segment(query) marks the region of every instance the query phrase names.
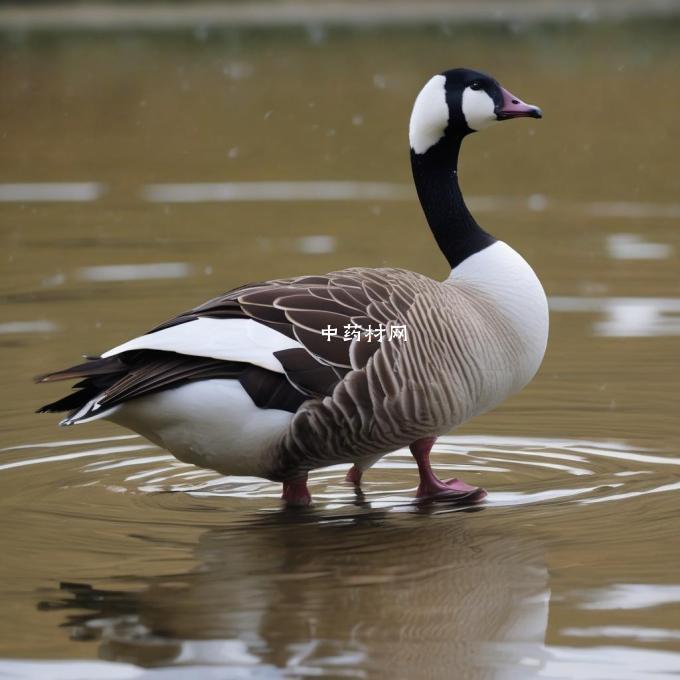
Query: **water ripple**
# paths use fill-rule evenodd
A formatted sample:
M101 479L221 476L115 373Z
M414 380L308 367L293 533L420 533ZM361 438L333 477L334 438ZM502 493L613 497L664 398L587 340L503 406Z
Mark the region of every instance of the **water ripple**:
M526 520L553 533L555 513L564 513L568 525L588 503L610 501L598 515L592 511L580 542L588 549L612 544L602 532L622 505L642 495L674 491L679 459L623 442L579 439L464 435L441 437L431 459L441 477L460 475L489 489L489 497L480 507L468 508L442 503L424 505L413 502L418 473L408 450L394 451L367 473L361 494L343 482L346 465L313 472L309 483L316 503L308 510L285 510L280 506L280 484L248 477L226 477L179 462L162 450L134 436L28 444L4 450L0 474L15 476L8 487L18 490L3 500L12 520L6 528L16 544L37 526L40 550L54 556L48 584L40 593L40 609L62 612L61 620L73 639L96 641L99 658L168 667L159 673L217 667L235 677L305 676L371 677L378 672L374 659L399 659L406 664L427 644L432 653L432 677L446 677L453 661L465 668L503 668L516 674L487 677L556 677L573 664L590 665L589 655L574 657L569 648L544 645L550 597L547 563L541 541L527 531ZM608 609L626 601L630 610L676 601L678 586L628 583L596 589L573 584L567 596L577 612ZM587 638L598 625L577 617L562 633L564 641ZM596 640L627 639L638 623L625 622L595 635ZM26 572L25 557L17 550L6 557L15 574ZM672 641L674 633L659 629L644 632L647 640ZM388 631L366 612L374 611L395 623ZM521 532L512 532L519 519L526 524ZM645 538L659 540L649 527ZM441 521L456 512L458 521ZM26 492L34 501L25 508Z
M680 474L680 459L633 447L623 442L473 435L440 437L432 456L434 467L442 477L460 476L489 490L489 495L483 506L488 509L559 501L580 504L620 501L645 495L680 490L680 481L669 481L668 474ZM132 436L71 440L22 445L3 450L4 462L0 464L0 472L7 474L20 468L25 470L24 477L17 480L18 485L43 487L45 479L62 479L61 489L95 485L109 490L148 497L142 503L164 505L158 495L181 492L195 499L238 499L267 509L278 503L280 484L248 477L226 477L182 463L141 438ZM347 465L334 466L312 473L310 487L318 507L333 511L345 507L365 507L399 510L412 505L417 481L414 461L408 450L404 449L388 455L366 474L362 492L358 494L343 481ZM52 470L46 474L44 465Z

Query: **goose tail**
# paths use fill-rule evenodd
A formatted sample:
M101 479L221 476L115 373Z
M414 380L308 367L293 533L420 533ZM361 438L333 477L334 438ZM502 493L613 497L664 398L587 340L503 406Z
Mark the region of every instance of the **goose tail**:
M130 369L116 356L111 358L87 357L86 362L64 369L40 375L35 377L35 383L47 383L66 380L80 380L73 387L75 391L56 401L41 406L36 412L40 413L69 412L68 417L61 421L60 425L68 425L73 424L85 407L89 405L103 392L119 380Z

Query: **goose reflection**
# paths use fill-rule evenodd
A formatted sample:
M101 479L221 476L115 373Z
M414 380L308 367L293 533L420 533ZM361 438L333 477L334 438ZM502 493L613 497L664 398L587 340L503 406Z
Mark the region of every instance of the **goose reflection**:
M126 661L144 666L211 665L269 670L275 675L382 676L446 678L527 678L543 664L543 646L548 614L547 574L540 546L532 540L476 527L477 514L442 514L440 508L428 517L375 512L340 518L312 512L274 515L226 529L211 529L201 535L193 553L199 565L186 573L141 579L142 589L102 590L87 584L62 583L62 596L40 606L68 610L63 623L75 638L99 640L99 657L113 661Z

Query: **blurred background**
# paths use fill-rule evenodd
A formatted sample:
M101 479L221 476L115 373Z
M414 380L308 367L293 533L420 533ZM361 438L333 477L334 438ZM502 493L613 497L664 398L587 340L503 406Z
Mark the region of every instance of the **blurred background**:
M639 678L651 668L662 678L680 672L680 548L677 543L680 428L680 221L678 112L680 108L680 2L672 0L535 0L424 2L177 2L0 2L0 345L3 354L0 422L0 506L5 517L0 581L6 616L0 626L0 655L7 659L102 659L146 665L206 664L257 677L315 674L376 678L403 669L416 678L426 658L431 677L448 677L457 663L463 677ZM241 282L365 265L407 267L441 279L449 273L423 219L410 178L407 126L414 95L432 74L458 65L488 71L517 96L544 109L545 119L514 121L468 138L458 167L466 200L482 226L520 251L536 270L550 298L552 331L544 367L525 392L441 442L437 464L491 490L484 512L465 513L405 511L416 480L409 457L398 453L368 475L366 500L358 504L335 470L318 473L311 489L320 502L303 523L278 512L276 486L253 480L231 482L181 465L147 443L103 422L59 432L54 418L31 413L62 392L63 386L32 386L30 377L99 352ZM10 677L51 677L55 667L7 661L0 666ZM92 660L84 678L106 672Z

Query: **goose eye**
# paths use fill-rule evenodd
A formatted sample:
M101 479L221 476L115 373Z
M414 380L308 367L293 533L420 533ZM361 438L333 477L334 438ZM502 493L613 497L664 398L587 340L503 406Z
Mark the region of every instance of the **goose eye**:
M477 80L470 85L470 88L473 90L478 90L482 89L481 86L481 82L480 84Z

